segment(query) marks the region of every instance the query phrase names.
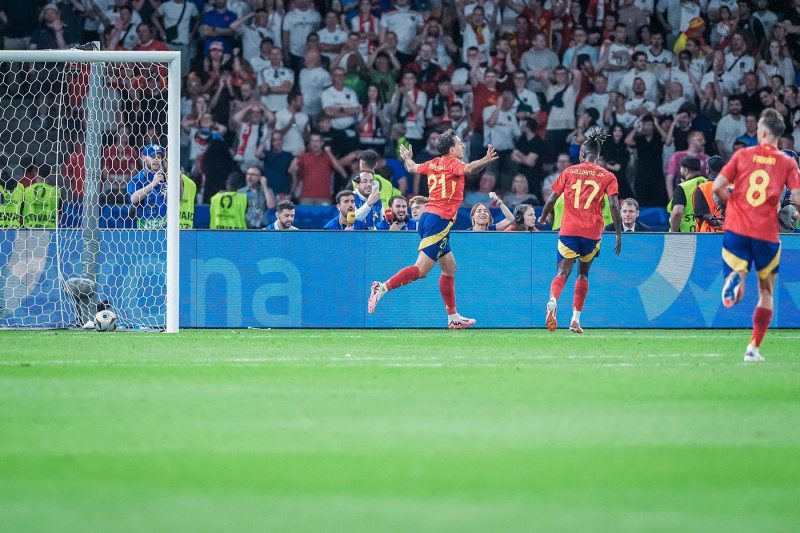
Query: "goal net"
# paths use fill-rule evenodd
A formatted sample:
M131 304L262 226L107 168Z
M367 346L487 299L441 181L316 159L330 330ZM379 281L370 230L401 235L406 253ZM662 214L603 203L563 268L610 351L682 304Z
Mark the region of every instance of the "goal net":
M0 277L0 327L25 328L51 328L82 327L95 317L98 302L107 302L122 328L148 328L178 331L178 204L180 199L179 106L180 92L178 52L106 52L74 50L21 52L0 51ZM161 171L164 183L153 185L155 175Z

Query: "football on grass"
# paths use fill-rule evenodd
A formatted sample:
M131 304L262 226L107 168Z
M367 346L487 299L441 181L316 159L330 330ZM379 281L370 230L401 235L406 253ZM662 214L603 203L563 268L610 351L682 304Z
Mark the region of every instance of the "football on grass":
M95 317L95 330L103 332L105 331L112 332L116 330L116 322L117 318L115 314L108 310L104 310L97 313Z

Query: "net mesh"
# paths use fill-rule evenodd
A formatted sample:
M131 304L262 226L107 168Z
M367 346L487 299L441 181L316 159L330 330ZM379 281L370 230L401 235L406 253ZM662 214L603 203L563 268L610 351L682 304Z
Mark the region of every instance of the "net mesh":
M129 182L143 169L142 148L153 143L166 148L168 71L165 63L141 63L47 62L28 63L0 62L0 225L0 327L78 327L94 316L97 302L108 300L121 328L164 328L166 321L166 229L139 229L144 228L165 228L165 209L136 210L127 193ZM166 185L149 194L145 203L159 203L158 196L166 197Z

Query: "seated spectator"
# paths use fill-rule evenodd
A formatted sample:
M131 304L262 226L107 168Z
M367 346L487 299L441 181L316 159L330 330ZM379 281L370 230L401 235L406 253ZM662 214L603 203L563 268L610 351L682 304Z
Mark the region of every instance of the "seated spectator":
M480 178L478 191L469 192L465 196L462 206L465 207L470 207L479 204L490 204L492 201L491 196L495 188L496 182L496 176L490 171L484 171Z
M329 230L365 230L367 229L363 221L356 220L355 215L355 195L353 191L349 190L343 190L336 194L336 206L339 212L337 216L325 225L322 229Z
M330 205L331 201L332 180L334 170L343 176L347 176L346 172L332 153L329 147L323 147L322 135L318 132L312 132L310 136L307 150L294 159L289 168L289 172L292 176L292 184L291 189L294 195L300 199L300 205Z
M533 205L541 205L536 195L529 193L527 178L522 174L518 174L514 176L511 185L511 190L503 199L506 205L512 210L516 209L516 207L522 204Z
M420 196L414 196L409 200L411 219L417 222L424 211L429 198Z
M748 147L756 146L758 144L757 133L757 128L758 116L754 114L748 114L745 119L745 133L736 138L736 140L744 142L745 146Z
M241 173L237 172L232 172L228 177L226 181L226 190L218 192L210 198L210 229L246 229L247 196L237 191L242 183Z
M269 186L267 177L262 174L261 169L255 166L247 168L245 175L246 181L246 185L237 191L247 196L247 207L245 218L248 229L261 229L266 226L267 214L268 209L273 209L276 205L275 194Z
M492 192L490 196L490 201L495 201L505 216L503 220L495 223L487 204L481 202L474 205L470 212L470 217L473 225L467 231L503 231L514 222L514 215L502 201Z
M535 210L533 206L526 204L519 204L514 209L514 222L504 231L518 231L537 232L536 221L537 219Z
M381 194L380 185L376 184L373 171L369 170L361 170L353 179L356 185L355 198L356 211L355 212L356 220L363 221L367 229L376 229L377 224L384 219L383 204L380 198Z
M385 213L385 218L378 223L376 227L377 230L401 231L406 230L417 231L417 220L411 219L408 207L408 200L403 196L398 195L391 198L390 203L390 210Z
M638 221L639 212L640 212L638 202L632 198L627 198L621 202L620 209L622 225L621 232L647 232L651 231L648 226ZM605 226L604 231L615 231L615 225L612 223Z
M280 132L274 131L270 134L270 148L266 149L265 143L260 144L256 154L262 161L263 173L270 177L270 181L273 189L278 198L284 199L290 195L291 177L289 172L289 168L294 156L289 152L283 150L283 136Z
M276 204L276 221L265 228L267 230L298 230L293 224L295 216L295 206L290 200L282 200Z

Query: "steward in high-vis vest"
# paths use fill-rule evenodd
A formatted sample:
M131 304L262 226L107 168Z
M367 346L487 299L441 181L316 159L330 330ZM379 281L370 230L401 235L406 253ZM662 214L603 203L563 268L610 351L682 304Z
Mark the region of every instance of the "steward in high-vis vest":
M0 177L0 228L19 228L21 224L21 211L24 199L24 187L17 182L6 170L2 170Z
M195 182L185 174L181 173L182 191L180 205L180 218L179 225L180 229L192 229L195 209L196 194L197 188Z
M56 176L48 175L44 181L40 179L25 189L24 196L24 203L22 212L23 216L23 225L27 228L56 228L60 204L60 190L55 186L56 180Z
M228 178L226 182L226 191L221 191L217 193L211 198L210 205L210 229L247 229L245 217L248 203L246 195L236 191L242 186L242 180L240 174L236 173L232 173Z
M670 232L695 232L697 227L694 212L694 191L701 184L709 180L701 174L701 161L693 156L686 156L681 161L680 170L683 180L674 190L673 197L668 204L667 210L670 214Z
M697 232L718 233L723 233L724 209L725 205L720 205L712 190L714 181L706 181L698 186L694 193L694 212L697 222Z

